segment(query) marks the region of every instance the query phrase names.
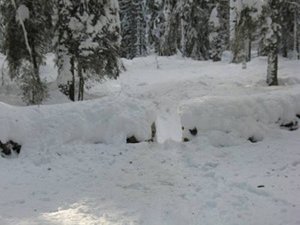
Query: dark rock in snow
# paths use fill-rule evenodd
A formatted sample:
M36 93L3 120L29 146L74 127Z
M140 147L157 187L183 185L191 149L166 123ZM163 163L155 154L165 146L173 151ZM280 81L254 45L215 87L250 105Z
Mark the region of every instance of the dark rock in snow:
M297 114L296 117L300 119L300 114Z
M249 136L248 141L250 141L251 143L255 143L263 141L263 137L259 135L254 135L250 137Z
M298 129L299 128L298 123L298 121L291 121L291 122L279 125L281 126L279 127L286 129L290 131L294 131Z
M190 133L194 136L196 136L198 132L197 128L196 127L192 129L189 129Z
M136 139L136 137L135 136L132 136L127 138L127 143L135 144L140 142Z
M254 136L252 136L248 138L248 142L249 141L252 143L257 143L258 142Z
M21 149L22 146L15 142L11 140L6 143L2 143L0 140L0 152L2 157L6 157L12 155L14 153L18 155L20 153Z
M187 138L183 138L184 143L185 142L189 142L190 140Z
M266 186L262 185L258 185L260 186L257 186L257 188L264 188Z

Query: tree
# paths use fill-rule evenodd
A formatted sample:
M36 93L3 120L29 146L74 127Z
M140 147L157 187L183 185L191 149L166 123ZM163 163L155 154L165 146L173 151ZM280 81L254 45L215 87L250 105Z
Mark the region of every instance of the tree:
M183 30L184 28L185 48L184 55L191 58L199 60L205 60L209 58L209 20L211 12L211 8L207 1L203 0L199 1L193 0L184 0L183 6L181 10L184 23Z
M147 26L147 33L149 48L155 52L156 53L160 52L159 51L159 47L160 37L162 33L161 25L162 17L162 11L163 1L149 0L146 3Z
M105 1L107 0L80 0L74 1L58 0L56 7L56 37L55 42L57 59L57 63L59 70L58 83L63 92L68 95L73 102L76 98L75 95L77 90L77 100L84 100L84 89L86 80L91 79L98 81L104 77L116 78L119 74L120 70L119 55L120 39L120 33L119 6L117 0Z
M47 95L46 87L40 79L39 68L42 63L45 52L45 46L48 42L51 36L51 15L52 8L51 1L41 0L22 0L18 1L12 0L1 2L1 11L5 28L4 37L4 44L3 48L6 53L11 78L21 78L22 82L21 86L23 93L23 99L29 104L40 104Z
M120 10L121 22L122 38L121 49L122 49L121 53L122 57L131 59L137 56L142 56L146 55L147 51L146 30L146 18L145 5L143 0L120 0Z
M219 0L218 1L216 5L213 9L210 15L209 26L210 30L209 28L210 54L210 58L214 61L220 61L221 59L222 54L225 50L229 49L230 44L229 41L230 32L229 28L230 24L229 20L230 10L229 1Z
M281 35L280 12L282 5L282 0L268 0L263 10L265 30L264 39L264 43L268 56L267 82L268 85L271 86L278 85L278 52L280 37Z
M4 53L3 49L4 35L4 24L2 14L0 14L0 53ZM0 0L0 7L2 3Z
M280 48L281 52L284 57L288 57L288 53L292 51L292 58L295 59L299 59L300 56L299 51L299 32L300 16L299 12L300 8L300 1L294 1L284 1L282 4L281 16L282 20L281 22L282 24L282 33L281 44Z

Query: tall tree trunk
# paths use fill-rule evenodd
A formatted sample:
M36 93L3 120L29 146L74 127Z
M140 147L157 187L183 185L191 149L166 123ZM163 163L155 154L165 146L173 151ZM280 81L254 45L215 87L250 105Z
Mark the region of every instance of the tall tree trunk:
M75 101L75 72L74 57L71 57L70 61L71 65L71 69L72 79L71 83L69 85L69 92L68 94L71 101Z
M299 55L299 52L297 51L298 37L297 38L298 34L298 30L297 27L298 29L297 18L297 10L295 10L294 15L294 35L293 40L294 38L293 49L293 59L296 59L294 60L298 59Z
M268 61L267 78L267 84L270 86L277 86L278 84L278 76L277 78L278 72L278 53L277 46L272 46L269 51L268 56Z
M84 80L82 71L82 67L79 61L77 66L78 70L79 83L78 96L78 101L83 101L84 97Z
M248 46L247 50L248 50L247 58L247 62L250 62L252 57L251 58L252 44L251 36L248 41Z

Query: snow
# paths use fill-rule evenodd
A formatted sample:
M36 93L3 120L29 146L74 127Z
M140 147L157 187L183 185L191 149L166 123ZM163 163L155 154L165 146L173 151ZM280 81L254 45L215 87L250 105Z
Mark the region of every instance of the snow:
M17 20L19 20L24 21L30 17L30 13L28 8L24 5L20 5L17 10L17 14L18 16Z
M242 143L253 137L257 140L262 140L264 135L271 131L270 130L276 128L275 123L278 126L292 122L297 120L296 115L300 113L300 90L297 86L292 94L289 92L285 92L275 91L270 94L251 95L240 97L202 97L198 99L194 99L184 103L181 107L182 126L185 128L184 137L193 138L189 131L196 128L201 136L207 136L212 141L212 145L219 146L229 146Z
M3 103L0 106L0 119L1 123L0 134L0 140L5 142L13 139L19 143L26 146L40 146L59 145L72 142L95 143L126 143L126 137L135 136L138 140L143 141L151 139L151 126L155 119L155 115L152 111L151 103L141 102L135 99L120 96L117 98L110 98L94 101L88 101L83 103L48 106L17 107L9 106Z
M268 87L265 83L267 62L265 58L254 58L244 70L238 65L221 62L199 62L177 56L156 58L161 68L157 69L155 55L131 60L123 60L127 70L116 80L91 84L87 94L91 100L77 103L67 103L53 86L56 76L55 68L49 64L42 69L44 78L51 82L49 105L26 107L7 105L12 102L16 105L20 105L12 90L8 97L1 89L0 100L4 102L0 104L0 141L12 139L22 144L21 154L16 158L0 158L0 225L88 225L92 224L115 225L174 225L191 224L254 225L261 224L284 225L299 225L300 197L300 151L300 130L290 131L280 128L281 124L300 120L295 116L300 113L300 62L279 58L279 87ZM140 140L145 141L151 139L151 125L155 120L157 133L156 142L144 142L137 144L126 144L126 138L134 135ZM189 130L197 127L197 136L193 136ZM184 137L189 138L191 142L181 142ZM249 142L252 136L258 143ZM50 55L47 61L52 62Z
M209 22L212 23L213 27L218 28L220 27L220 23L218 15L218 11L217 8L218 6L214 8L211 13L210 17Z

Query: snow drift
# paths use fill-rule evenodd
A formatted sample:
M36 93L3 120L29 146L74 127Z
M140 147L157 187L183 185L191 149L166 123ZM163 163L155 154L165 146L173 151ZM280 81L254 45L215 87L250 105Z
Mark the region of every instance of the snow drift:
M119 97L84 102L59 105L43 106L21 107L14 107L0 102L0 140L5 142L11 140L13 140L21 144L31 144L58 145L72 142L95 143L122 143L126 142L126 138L133 135L140 141L151 139L151 126L155 119L155 115L153 110L152 104L144 101L142 102L132 98L119 96Z
M235 97L232 96L228 97L221 96L215 97L212 96L193 99L182 104L179 108L183 129L183 137L190 139L197 135L207 137L214 146L230 146L236 144L240 144L240 140L245 140L258 141L262 140L265 133L271 127L283 125L296 121L296 115L300 113L300 90L290 92L274 92L271 94L264 94Z

